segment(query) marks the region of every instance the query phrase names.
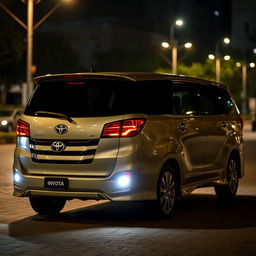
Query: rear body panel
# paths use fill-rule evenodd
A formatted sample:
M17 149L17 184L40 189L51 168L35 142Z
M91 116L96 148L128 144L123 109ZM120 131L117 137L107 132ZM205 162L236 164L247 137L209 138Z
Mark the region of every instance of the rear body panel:
M123 119L123 116L92 118L75 118L73 123L55 118L33 117L26 116L24 115L22 119L30 124L31 138L19 137L18 140L18 145L25 144L30 147L26 151L27 154L30 150L29 156L24 156L21 147L18 155L22 166L24 166L24 170L27 174L36 175L41 174L48 175L81 176L98 176L105 177L110 175L114 167L119 147L119 138L107 139L100 139L101 134L104 124L117 120ZM64 143L66 147L63 152L53 152L51 148L52 145L56 140ZM55 131L55 127L60 124L65 124L68 128L68 132L64 134L57 134Z

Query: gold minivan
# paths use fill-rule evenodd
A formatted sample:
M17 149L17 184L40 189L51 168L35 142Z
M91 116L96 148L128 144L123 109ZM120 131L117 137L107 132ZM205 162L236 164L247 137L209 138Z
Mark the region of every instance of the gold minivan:
M198 187L214 186L218 198L228 200L234 197L237 191L239 178L243 178L243 139L242 135L243 123L235 103L225 85L208 81L188 77L149 73L78 73L40 76L35 79L36 88L17 124L17 145L15 151L13 170L14 180L14 195L20 197L29 197L32 208L40 214L46 215L57 214L63 209L66 200L77 199L105 199L113 201L152 201L161 214L168 216L172 213L177 198L189 194Z

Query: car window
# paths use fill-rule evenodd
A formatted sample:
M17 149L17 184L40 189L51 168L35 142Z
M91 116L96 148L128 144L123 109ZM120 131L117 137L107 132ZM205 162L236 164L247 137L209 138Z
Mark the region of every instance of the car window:
M193 86L187 86L181 85L179 86L175 85L173 89L173 110L174 114L179 115L198 115L199 112L198 107L198 96Z
M106 116L119 115L133 113L160 114L171 114L171 92L169 84L169 81L149 81L137 82L118 80L88 79L88 80L68 82L69 81L49 81L41 84L37 87L31 100L28 104L25 110L24 114L35 116L37 111L55 112L65 114L71 117L89 117Z
M136 109L142 111L142 113L145 113L153 115L168 114L173 114L172 109L172 95L170 83L169 81L146 81L138 84L136 88L136 94L135 98L137 99Z
M228 114L232 108L234 104L231 98L228 93L228 92L221 88L209 86L199 86L201 85L197 86L198 90L198 94L200 95L200 101L199 99L200 105L200 114L203 115L219 115Z

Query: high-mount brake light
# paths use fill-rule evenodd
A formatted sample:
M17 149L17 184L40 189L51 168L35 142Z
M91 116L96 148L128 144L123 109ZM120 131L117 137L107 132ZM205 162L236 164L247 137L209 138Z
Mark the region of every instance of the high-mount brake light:
M84 78L84 76L82 75L65 75L62 77L67 78Z
M16 134L17 136L30 137L30 127L29 123L26 122L20 119L17 121Z
M125 119L127 120L118 121L110 123L105 124L101 137L105 138L114 137L131 137L136 135L140 132L144 125L146 120L144 119Z
M67 82L67 84L72 85L80 85L85 83L83 82Z

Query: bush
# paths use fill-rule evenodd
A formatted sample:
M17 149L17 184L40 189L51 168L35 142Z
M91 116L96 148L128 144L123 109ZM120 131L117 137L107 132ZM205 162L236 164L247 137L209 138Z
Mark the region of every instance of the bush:
M16 133L14 132L0 132L0 144L11 143L15 143L16 141Z

